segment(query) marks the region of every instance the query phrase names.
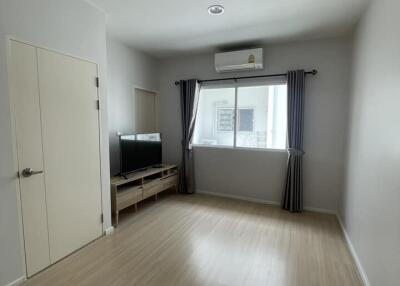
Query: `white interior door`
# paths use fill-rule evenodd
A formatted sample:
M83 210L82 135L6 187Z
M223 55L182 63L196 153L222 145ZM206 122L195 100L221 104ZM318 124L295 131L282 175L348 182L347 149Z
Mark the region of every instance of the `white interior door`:
M100 153L99 138L99 120L97 107L98 93L96 84L97 72L97 64L37 48L39 79L40 102L45 173L50 252L50 258L53 263L102 235L101 208Z
M140 89L135 89L134 98L134 111L135 117L136 127L135 129L136 133L151 133L158 132L158 126L157 122L158 118L157 113L157 97L156 93Z
M43 157L41 131L40 104L38 84L37 61L36 48L15 41L11 41L10 76L10 88L14 109L14 113L19 174L26 168L31 168L36 171L43 171ZM45 186L43 173L39 173L29 177L19 176L20 190L20 197L22 212L27 275L30 276L50 265L48 233Z

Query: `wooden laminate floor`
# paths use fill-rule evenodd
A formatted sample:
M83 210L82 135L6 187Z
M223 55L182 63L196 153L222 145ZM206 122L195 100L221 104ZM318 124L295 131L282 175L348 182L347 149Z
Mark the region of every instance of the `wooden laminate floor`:
M137 214L127 216L113 234L96 241L27 281L24 285L49 285L53 286L70 285L98 286L103 285L123 286L130 285L175 285L211 285L247 285L254 286L263 285L278 286L283 285L321 286L325 285L350 286L363 285L350 254L335 216L306 212L299 214L292 214L272 206L202 195L167 195L155 202L147 203L139 209Z

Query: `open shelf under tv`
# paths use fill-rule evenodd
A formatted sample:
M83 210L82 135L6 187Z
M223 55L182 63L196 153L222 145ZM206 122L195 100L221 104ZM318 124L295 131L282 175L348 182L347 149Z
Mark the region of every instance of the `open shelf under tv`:
M126 175L124 177L118 176L111 178L111 195L112 211L115 217L114 227L118 226L118 221L119 211L134 205L136 212L137 210L137 203L150 197L157 199L157 194L168 189L175 189L176 193L178 190L178 169L176 165L164 165L158 168L150 167L145 170L143 170Z

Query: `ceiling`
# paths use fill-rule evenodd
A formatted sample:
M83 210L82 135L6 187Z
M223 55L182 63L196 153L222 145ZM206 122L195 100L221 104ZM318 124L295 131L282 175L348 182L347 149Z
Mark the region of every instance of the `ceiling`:
M222 49L257 45L261 43L272 43L321 38L333 37L347 33L352 29L366 7L368 0L111 0L87 0L107 14L107 29L109 34L132 47L143 51L158 58L163 58L183 54L220 50ZM219 16L212 16L208 14L207 8L213 4L219 4L225 6L225 13Z

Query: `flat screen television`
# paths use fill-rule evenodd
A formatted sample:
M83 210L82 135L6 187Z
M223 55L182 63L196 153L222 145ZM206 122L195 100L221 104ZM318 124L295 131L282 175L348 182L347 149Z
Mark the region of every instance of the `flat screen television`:
M139 170L148 168L154 166L160 165L162 162L162 152L161 133L150 133L148 134L144 134L122 135L119 137L120 149L120 175L124 176L125 175Z

